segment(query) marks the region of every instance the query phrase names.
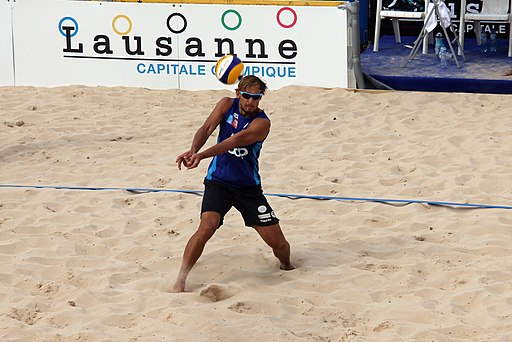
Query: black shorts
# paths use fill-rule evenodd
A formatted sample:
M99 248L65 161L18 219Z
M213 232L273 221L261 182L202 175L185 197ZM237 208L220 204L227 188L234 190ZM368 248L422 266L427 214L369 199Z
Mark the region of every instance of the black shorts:
M251 227L256 226L268 226L279 223L279 219L275 215L264 195L260 185L252 187L236 188L221 182L213 181L204 179L205 189L202 202L201 213L212 211L219 213L221 216L219 227L223 224L223 220L226 213L234 206L241 214L244 220L245 226Z

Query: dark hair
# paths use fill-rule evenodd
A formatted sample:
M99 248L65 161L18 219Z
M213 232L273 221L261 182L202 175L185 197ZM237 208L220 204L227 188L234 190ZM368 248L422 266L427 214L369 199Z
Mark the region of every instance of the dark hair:
M260 90L260 91L263 95L267 89L267 87L266 83L256 76L250 75L246 75L248 76L245 76L239 81L238 86L238 90L243 91L244 91L248 88L255 85L259 86Z

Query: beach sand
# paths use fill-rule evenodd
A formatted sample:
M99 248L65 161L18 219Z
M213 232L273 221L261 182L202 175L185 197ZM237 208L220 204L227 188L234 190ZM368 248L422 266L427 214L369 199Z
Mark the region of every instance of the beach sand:
M438 201L511 207L512 97L495 95L401 92L287 87L269 92L260 103L272 120L272 130L263 147L260 162L264 193L304 195L296 199L268 196L292 249L293 271L281 271L271 251L252 229L244 227L239 213L232 209L190 274L185 294L170 293L186 242L198 225L201 196L169 190L200 190L209 161L203 161L197 169L177 171L175 157L189 148L193 135L221 96L232 96L232 91L191 91L72 86L52 88L0 87L1 138L0 157L0 341L512 341L512 211L506 208L482 208L435 205ZM354 200L309 199L304 196L342 197ZM124 188L147 188L160 191L133 193ZM378 199L410 200L414 203L382 202Z

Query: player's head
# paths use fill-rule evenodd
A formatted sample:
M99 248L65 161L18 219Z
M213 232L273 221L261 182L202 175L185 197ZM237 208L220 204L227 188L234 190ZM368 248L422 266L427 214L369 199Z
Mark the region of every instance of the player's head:
M252 87L257 86L259 90L258 89L257 93L264 94L267 89L267 87L266 83L256 76L250 75L246 75L248 76L245 76L239 81L238 86L238 91L248 91L248 88Z
M239 81L237 91L236 89L236 94L239 99L240 106L240 110L242 115L251 115L259 112L260 110L258 106L260 101L264 94L267 88L266 84L262 80L255 76L249 75L244 77Z

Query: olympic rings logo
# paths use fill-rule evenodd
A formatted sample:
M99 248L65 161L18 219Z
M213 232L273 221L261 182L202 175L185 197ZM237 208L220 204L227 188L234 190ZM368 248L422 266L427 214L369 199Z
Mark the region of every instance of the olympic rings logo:
M290 7L281 7L276 14L276 21L279 26L285 29L293 28L297 24L298 16L294 9ZM224 11L220 18L220 22L223 27L230 31L236 31L241 27L243 22L241 14L237 11L233 9L229 9ZM112 19L111 27L115 33L121 36L126 36L132 31L133 27L132 20L127 15L119 14ZM166 23L168 30L175 34L179 34L185 31L188 25L186 17L183 14L175 12L168 16ZM66 34L63 29L64 25L70 21L74 28L74 32L70 35L73 37L78 33L78 22L72 17L67 16L61 19L58 25L59 31L65 38Z

